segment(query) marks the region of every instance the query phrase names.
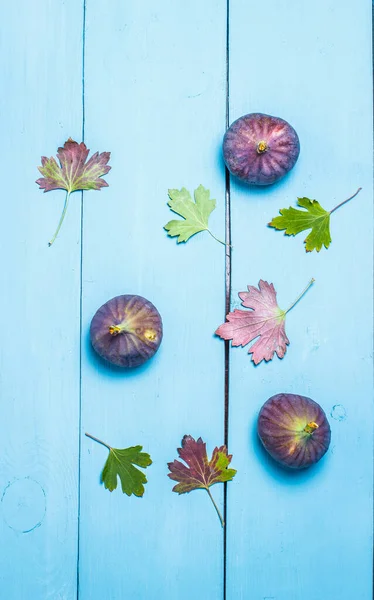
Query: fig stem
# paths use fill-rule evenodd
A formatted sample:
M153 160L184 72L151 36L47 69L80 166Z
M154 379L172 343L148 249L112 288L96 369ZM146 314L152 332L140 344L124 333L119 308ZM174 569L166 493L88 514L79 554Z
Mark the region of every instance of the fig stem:
M317 423L313 422L309 422L306 426L305 425L304 432L310 434L310 435L319 427Z
M221 524L223 528L225 527L225 523L223 519L222 515L211 493L209 488L205 488L214 506L220 520Z
M305 294L315 281L315 280L313 277L305 288L299 295L296 299L284 313L285 314L287 314L300 300Z
M262 154L262 153L266 152L268 147L266 142L263 140L261 140L257 145L257 152L258 154Z
M225 246L233 247L229 244L226 244L225 242L218 238L208 229L207 228L208 233L218 242Z
M109 333L114 336L118 335L118 334L122 333L123 330L124 332L124 328L117 325L114 325L109 327Z
M48 246L50 247L54 242L59 232L65 217L68 205L69 199L71 192L67 191L63 210L58 226L54 235L52 239L49 241Z
M115 336L124 333L130 333L130 330L126 322L127 321L123 321L117 325L111 325L109 328L109 333L113 336Z
M101 440L94 436L88 433L85 433L86 436L91 439L100 444L104 446L110 451L113 449L107 444Z
M330 215L335 211L346 203L348 202L358 195L358 194L362 189L362 187L359 187L355 193L351 196L339 204L334 208L330 211Z

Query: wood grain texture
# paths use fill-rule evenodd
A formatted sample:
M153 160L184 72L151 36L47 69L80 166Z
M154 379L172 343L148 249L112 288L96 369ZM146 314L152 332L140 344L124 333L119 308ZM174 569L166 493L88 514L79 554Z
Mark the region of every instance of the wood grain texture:
M226 97L226 1L137 1L59 0L15 1L4 6L0 49L3 92L1 97L2 161L5 178L1 221L0 466L0 597L10 600L275 600L368 600L372 598L373 415L372 392L372 283L373 199L371 9L369 0L230 2L230 98ZM287 308L312 276L317 282L287 317L286 330L291 343L284 359L253 367L245 348L230 349L229 448L237 474L227 487L227 588L224 596L223 531L205 491L174 495L167 468L184 434L205 438L209 453L224 440L224 343L212 334L225 316L225 266L225 249L205 232L178 246L162 228L173 216L167 206L167 188L207 186L218 203L210 225L220 239L225 235L225 173L221 153L228 100L230 122L245 113L259 111L286 118L300 135L301 153L296 167L282 182L269 188L251 189L231 179L232 233L232 309L239 306L238 292L262 278L274 283L281 308ZM325 408L332 430L331 449L318 466L296 475L278 469L262 450L255 434L256 417L264 401L279 391L310 396ZM105 365L91 350L88 325L97 309L112 296L126 293L141 294L153 302L164 320L164 339L155 357L141 368L123 372ZM81 194L74 194L59 237L51 249L46 246L59 220L65 192L42 193L35 184L41 155L52 156L69 136L80 141L83 127L88 148L112 152L109 188L84 194L83 242L81 246ZM281 207L293 206L298 196L309 196L332 208L362 186L360 195L332 215L330 250L305 255L302 234L292 239L265 226ZM141 443L154 462L147 470L146 493L141 499L105 490L99 480L108 450L84 437L85 430L117 448ZM222 510L224 488L220 484L211 490Z
M107 179L110 187L99 194L85 195L83 253L83 328L84 358L82 378L82 428L117 448L141 443L155 463L147 469L148 481L143 499L123 496L119 489L110 494L98 482L107 454L106 449L84 438L82 444L80 575L80 597L86 599L130 599L191 598L191 584L205 600L215 600L222 596L222 529L207 494L202 491L180 496L171 492L174 483L167 478L167 463L177 457L176 449L183 435L204 436L210 453L223 439L223 345L212 335L224 311L224 249L205 232L178 246L162 228L173 216L167 206L167 188L196 188L200 183L209 188L218 205L211 218L211 227L218 236L224 236L224 170L217 153L225 125L225 6L216 0L188 3L167 1L135 3L112 2L110 10L97 0L87 1L85 93L86 105L86 141L89 147L112 151L112 170ZM101 363L89 347L88 331L91 318L99 306L113 296L125 293L141 294L158 308L164 323L164 339L158 352L148 364L130 372L119 372ZM212 491L218 503L222 504L222 485Z
M1 43L2 81L1 112L3 185L2 190L0 303L1 325L0 367L1 377L0 464L0 560L1 596L10 600L25 598L63 600L74 598L76 593L77 503L79 364L80 217L80 195L74 195L61 236L51 249L47 244L59 220L65 192L56 191L43 195L35 183L41 155L52 155L69 136L81 138L81 4L70 0L59 2L36 1L32 4L21 0L3 6Z
M245 113L258 111L283 117L293 125L301 138L301 155L295 169L282 182L270 188L250 189L232 181L233 286L232 306L238 305L238 292L262 278L274 283L282 309L288 306L311 277L316 277L315 285L287 317L286 331L291 343L284 359L254 367L244 348L231 350L230 425L230 448L238 468L237 485L228 487L228 598L242 599L313 600L328 598L369 600L372 596L372 292L372 157L371 8L369 2L277 2L249 3L240 0L231 4L230 37L230 122ZM298 474L289 474L277 468L260 448L255 431L257 413L266 399L278 392L292 392L307 395L319 402L328 414L332 430L331 450L316 467ZM294 204L298 195L318 199L325 208L332 208L360 187L364 187L360 195L332 216L332 244L329 250L308 255L303 251L302 235L289 238L265 227L280 208Z

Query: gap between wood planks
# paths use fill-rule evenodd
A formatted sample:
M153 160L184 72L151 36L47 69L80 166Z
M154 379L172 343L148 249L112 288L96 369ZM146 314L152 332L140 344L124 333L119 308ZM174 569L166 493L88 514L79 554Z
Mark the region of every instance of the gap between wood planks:
M78 474L77 509L78 513L77 518L77 559L76 582L76 598L79 599L79 586L80 582L79 578L80 560L80 520L81 498L81 461L82 439L82 351L83 291L83 227L84 205L84 191L81 192L80 237L81 246L80 251L80 303L79 307L80 335L79 358L79 406L78 425L79 429L78 436ZM85 142L85 61L86 39L86 0L83 0L82 7L82 84L81 100L82 106L82 142Z
M224 321L230 310L231 292L231 209L230 186L230 175L226 168L225 175L225 237L226 247L225 256L225 310ZM230 342L225 340L224 353L224 443L228 449L229 435L229 386L230 364ZM227 599L227 518L228 510L227 481L224 484L224 520L225 526L223 532L223 600ZM229 34L230 0L226 0L226 111L225 120L226 130L229 126L229 93L230 89L229 72Z

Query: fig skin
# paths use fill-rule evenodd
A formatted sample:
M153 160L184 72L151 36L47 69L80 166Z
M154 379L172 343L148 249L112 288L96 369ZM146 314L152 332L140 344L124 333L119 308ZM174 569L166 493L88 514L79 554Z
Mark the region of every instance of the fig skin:
M100 307L92 319L90 329L90 337L93 348L102 358L111 363L120 367L129 368L140 366L152 357L159 348L163 335L163 329L161 316L153 304L142 296L134 295L121 295L113 298Z
M286 175L294 166L298 158L300 150L300 144L298 136L293 127L286 121L280 118L260 113L251 113L241 117L232 124L226 132L223 141L223 156L227 167L231 174L248 184L264 186L274 183Z
M281 393L268 399L262 407L258 417L257 428L259 437L263 445L272 458L282 465L292 469L302 469L307 468L319 461L327 451L331 440L331 432L329 423L321 406L308 397L293 394Z

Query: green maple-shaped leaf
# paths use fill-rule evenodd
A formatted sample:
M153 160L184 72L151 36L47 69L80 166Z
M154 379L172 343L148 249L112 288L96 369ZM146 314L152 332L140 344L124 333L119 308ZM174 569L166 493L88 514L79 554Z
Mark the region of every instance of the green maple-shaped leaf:
M168 222L164 227L170 237L178 236L177 243L186 242L189 238L197 233L204 231L208 231L213 238L223 244L225 243L215 237L209 229L208 224L209 217L216 206L216 201L210 198L210 191L200 185L194 192L194 201L192 200L191 195L187 189L183 187L181 190L173 189L168 189L169 200L168 205L172 211L184 218L182 219L175 219Z
M311 229L311 231L305 240L306 247L306 251L309 252L315 249L319 252L324 244L327 249L331 243L330 228L330 213L323 209L318 201L305 198L298 198L297 205L307 210L305 211L299 210L292 207L280 209L281 216L275 217L268 225L279 230L285 230L286 235L295 235L306 230Z
M113 448L90 434L86 434L86 436L103 445L109 450L109 454L101 475L101 480L104 484L105 488L112 492L117 486L119 477L123 493L140 497L144 495L144 484L148 482L143 472L136 468L134 465L144 468L148 467L152 462L150 455L142 451L142 446L136 446L123 449L119 449Z
M341 203L330 211L326 211L316 200L311 200L305 197L298 198L297 205L306 210L300 210L292 207L280 209L280 216L275 217L268 225L278 230L285 230L285 234L294 236L303 231L311 229L311 231L305 239L305 248L308 253L314 250L319 252L323 246L327 249L331 243L330 226L330 215L341 206L356 196L362 188L359 188L355 194Z

